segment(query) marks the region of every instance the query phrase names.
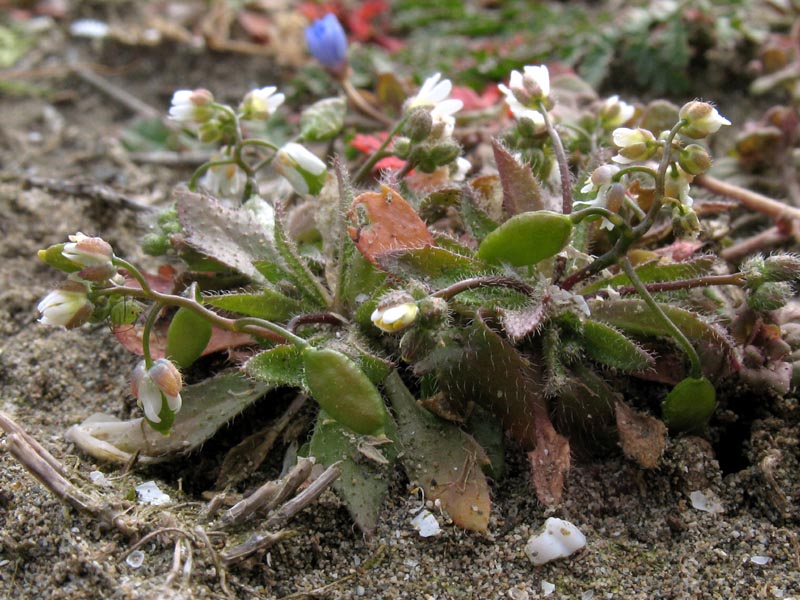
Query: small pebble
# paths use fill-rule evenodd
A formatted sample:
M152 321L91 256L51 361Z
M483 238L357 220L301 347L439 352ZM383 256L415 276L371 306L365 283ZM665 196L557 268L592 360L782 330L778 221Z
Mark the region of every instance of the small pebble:
M136 550L127 555L126 562L131 568L136 569L140 568L144 562L145 555L141 550Z

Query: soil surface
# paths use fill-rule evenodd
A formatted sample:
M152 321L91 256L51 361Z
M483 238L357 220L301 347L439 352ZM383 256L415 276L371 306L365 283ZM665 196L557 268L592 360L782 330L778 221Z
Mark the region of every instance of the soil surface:
M170 573L176 539L173 527L191 527L204 504L207 460L226 442L211 441L199 457L180 459L160 468L123 470L96 463L63 440L66 428L99 411L128 419L136 410L128 389L128 376L137 359L118 346L104 326L65 332L36 324L36 302L60 282L61 276L36 258L36 250L62 241L77 231L101 235L125 258L155 267L137 246L154 208L168 203L171 186L189 176L190 169L134 161L119 147L119 133L141 116L76 73L76 65L101 65L108 82L163 113L174 90L206 85L239 99L246 90L275 83L276 68L263 58L195 52L184 46L147 49L69 41L52 31L29 58L29 68L47 69L42 96L0 96L0 391L0 409L10 415L69 469L71 480L100 501L120 500L143 481L154 480L176 503L135 512L151 531L164 526L166 532L142 545L143 563L135 568L125 557L136 541L64 506L0 446L0 598L224 598L226 587L234 598L422 598L531 599L548 597L548 582L555 586L549 598L593 599L714 598L800 598L800 545L797 538L800 462L797 401L752 396L751 420L712 435L712 441L691 437L670 440L662 466L646 472L616 453L601 459L576 457L562 506L546 511L535 501L524 466L516 465L494 493L494 515L488 538L459 530L441 518L442 534L422 539L409 522L422 501L398 473L376 537L364 540L331 492L291 522L294 536L246 563L229 568L223 584L205 547L193 546L191 572ZM534 568L523 552L524 544L549 515L572 521L587 536L588 548L573 557ZM689 496L694 491L719 500L722 512L697 510ZM258 473L264 480L278 476L279 456ZM87 477L95 469L105 473L109 486L94 486ZM231 438L244 425L234 423L228 431ZM269 406L256 407L254 415L270 412Z

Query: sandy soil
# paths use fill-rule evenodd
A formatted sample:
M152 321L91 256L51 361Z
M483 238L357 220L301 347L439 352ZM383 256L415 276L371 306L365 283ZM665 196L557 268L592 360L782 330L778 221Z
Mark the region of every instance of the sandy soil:
M602 459L576 458L563 506L548 512L534 501L523 466L513 465L508 479L496 487L490 537L472 535L445 523L441 536L422 540L410 525L411 513L421 502L398 473L377 537L367 541L354 529L346 512L331 493L291 523L295 537L272 548L269 553L227 571L227 586L235 598L544 598L543 582L556 584L550 598L641 599L664 598L800 598L800 549L797 538L800 462L797 401L754 396L746 419L735 423L733 414L721 415L731 423L712 432L713 445L696 437L671 440L662 467L647 473L616 454ZM66 332L37 325L34 305L60 278L35 257L35 252L79 230L103 235L123 257L140 260L137 239L146 229L148 211L86 193L66 193L47 183L86 180L147 207L165 202L172 184L186 177L189 171L133 163L120 151L116 137L137 115L66 70L57 35L41 52L38 64L51 67L57 75L43 82L51 92L47 98L0 97L0 343L0 405L70 469L74 483L101 500L121 500L140 482L153 479L180 504L161 510L136 508L133 513L150 531L162 527L192 527L198 520L209 461L217 461L225 439L207 444L201 457L177 460L165 467L120 472L76 452L63 438L64 429L97 411L125 418L133 414L127 376L137 360L120 348L105 327ZM143 546L144 565L132 569L124 557L135 542L60 504L3 449L0 453L0 598L213 598L226 596L207 551L194 546L192 573L168 580L176 536L167 532ZM108 80L163 111L173 90L212 81L235 97L254 84L271 84L269 64L240 56L192 54L177 48L146 50L78 45L77 60L126 68ZM522 551L526 540L550 514L573 521L588 537L588 549L572 558L534 569ZM694 509L688 495L695 490L717 495L725 512L715 514ZM97 488L85 479L90 471L104 470L111 487ZM279 456L260 473L265 479L277 476ZM240 433L235 422L226 435Z

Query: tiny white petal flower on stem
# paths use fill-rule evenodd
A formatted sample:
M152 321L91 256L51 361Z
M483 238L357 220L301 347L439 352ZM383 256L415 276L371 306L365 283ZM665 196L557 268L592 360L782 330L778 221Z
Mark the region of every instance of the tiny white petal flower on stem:
M618 155L614 156L612 160L620 164L628 164L637 161L645 160L651 157L657 150L656 139L654 135L648 130L640 128L635 129L625 128L616 128L612 134L612 138L615 145L619 147Z
M276 93L278 89L274 86L269 86L263 88L251 90L245 97L240 108L244 119L255 120L266 120L285 102L285 95L281 93Z
M614 95L606 99L600 111L600 116L606 128L611 129L618 127L630 120L634 115L636 110L635 106L619 99L619 95Z
M180 392L182 388L182 379L180 373L175 365L167 359L162 358L155 361L149 370L145 368L145 361L140 361L134 369L131 378L131 390L139 405L143 410L148 420L156 424L161 422L160 414L162 410L164 398L171 412L177 412L181 409L182 403Z
M718 111L709 103L698 101L692 101L685 104L679 111L679 118L686 120L686 125L682 128L681 132L687 136L696 139L700 139L718 131L723 125L727 126L731 124L729 120L720 115Z
M48 293L37 305L37 310L41 315L39 322L46 325L74 328L79 326L87 321L93 310L93 306L88 297L88 291L85 285L76 281L66 281L59 288Z
M211 106L214 100L213 95L208 90L202 89L194 90L182 90L176 91L173 95L168 115L169 118L184 125L188 125L194 123L202 123L210 119L213 115L213 109Z
M425 80L417 94L409 99L406 108L407 111L420 106L425 107L429 106L432 107L445 100L449 95L452 89L452 82L448 79L441 79L441 73L436 73Z
M241 196L247 181L247 176L236 164L230 163L210 167L203 176L201 180L201 185L214 195L224 198L237 198ZM219 160L225 160L220 155Z
M317 194L321 190L325 180L327 168L324 162L303 146L297 143L291 142L286 144L277 152L275 164L276 170L285 177L296 191L301 194Z

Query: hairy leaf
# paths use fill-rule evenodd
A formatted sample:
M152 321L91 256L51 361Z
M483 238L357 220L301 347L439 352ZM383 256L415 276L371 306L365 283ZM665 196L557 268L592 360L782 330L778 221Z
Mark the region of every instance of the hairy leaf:
M176 207L180 223L186 236L186 243L194 249L233 269L257 282L263 281L264 277L254 266L254 262L266 260L273 261L277 260L277 253L274 246L274 241L252 211L232 208L224 205L218 200L208 195L190 192L186 190L176 190L175 195Z
M301 303L275 290L266 287L256 292L228 293L217 296L205 297L204 302L212 306L243 315L274 321L284 321L303 311Z
M487 532L491 507L490 490L481 466L489 462L486 453L474 438L451 423L439 419L419 406L397 372L393 372L386 380L385 388L397 418L398 434L403 450L401 459L411 480L420 483L428 499L439 499L444 509L458 526L472 531Z
M275 387L280 386L303 387L303 365L301 352L295 345L281 345L263 351L249 359L243 367L244 372L251 377Z
M648 352L613 327L594 320L585 320L577 333L582 346L589 356L599 363L625 371L633 371L644 370L653 364L653 359Z
M657 261L650 262L635 268L636 273L644 283L672 281L698 277L709 273L717 259L712 256L702 256L694 259L676 263L664 264ZM625 273L620 273L609 278L595 281L580 289L580 294L588 294L610 286L614 288L626 285L631 285L631 281Z
M342 129L347 108L345 99L337 97L324 99L316 102L303 111L300 120L300 134L303 139L309 141L324 141L334 138Z
M480 263L471 258L434 246L424 248L389 251L381 254L377 257L378 266L386 272L402 279L415 279L420 280L434 287L442 287L480 272L486 267Z
M492 139L492 147L503 190L503 208L508 217L527 212L547 209L542 198L542 190L529 165L521 165L498 140Z
M377 527L381 506L388 490L391 478L392 466L398 455L398 444L391 440L396 439L396 431L392 420L388 419L386 428L390 443L383 444L373 438L356 435L321 410L310 443L310 455L316 458L322 465L329 465L338 461L341 474L333 486L338 495L344 502L358 527L367 535L372 535ZM375 452L379 452L385 463L371 458ZM363 444L372 445L365 454Z

